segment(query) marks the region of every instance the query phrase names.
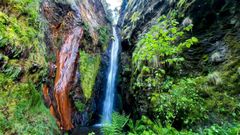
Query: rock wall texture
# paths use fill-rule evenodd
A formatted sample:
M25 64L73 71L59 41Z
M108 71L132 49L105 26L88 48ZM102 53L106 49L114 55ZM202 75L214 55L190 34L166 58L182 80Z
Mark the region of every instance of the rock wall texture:
M95 97L98 96L94 90L95 80L101 78L94 76L87 81L87 77L92 74L101 75L99 68L101 59L101 54L105 51L104 47L108 46L108 41L103 41L102 37L107 35L108 29L109 22L108 22L101 2L97 0L83 0L67 2L48 0L44 0L41 5L41 12L46 21L45 40L48 50L49 74L44 85L43 91L45 100L51 112L55 117L59 126L63 130L68 131L79 125L86 126L91 122L91 118L96 109ZM90 75L86 74L90 71ZM93 79L92 83L89 82ZM90 64L94 63L94 65Z
M43 41L42 23L39 13L39 0L23 1L0 0L0 72L0 134L59 134L58 129L55 122L48 109L44 105L42 101L41 94L42 81L47 72L47 62L45 58L46 54L46 47Z
M140 116L144 114L152 118L151 114L154 114L150 104L149 96L153 93L153 90L149 89L145 91L141 90L133 90L133 88L128 86L133 86L134 80L134 73L135 69L132 65L132 56L137 44L143 35L156 23L158 18L163 15L167 15L174 10L177 10L178 14L178 21L183 26L192 22L193 28L189 36L194 36L199 39L199 43L184 51L183 55L185 60L183 69L177 71L173 71L175 75L185 76L201 76L208 75L217 71L222 81L222 86L216 86L218 90L229 93L233 97L237 99L239 92L238 88L239 86L239 75L237 72L239 69L239 58L237 55L239 52L239 39L240 35L239 34L240 22L238 18L240 17L240 11L237 7L240 3L238 0L207 0L203 1L199 0L187 0L183 1L171 0L129 0L127 4L126 8L122 14L119 24L122 28L122 46L123 50L121 56L121 65L122 65L120 86L123 97L125 111L137 114ZM129 109L132 105L136 106L132 110Z

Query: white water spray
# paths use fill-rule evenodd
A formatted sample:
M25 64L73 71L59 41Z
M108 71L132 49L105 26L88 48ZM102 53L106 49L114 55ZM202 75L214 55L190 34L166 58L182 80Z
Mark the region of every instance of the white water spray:
M119 40L117 34L116 27L113 27L113 33L114 39L112 43L111 50L110 66L108 74L107 84L107 88L106 90L104 103L103 108L103 114L101 123L103 124L106 123L111 123L111 119L113 110L114 100L116 88L116 78L118 66L118 58L119 44Z
M119 8L120 10L121 0L112 1L108 0L106 1L109 2L111 10L112 10L113 17L113 36L114 38L111 45L110 65L109 65L107 82L106 86L105 97L103 107L102 117L101 124L107 123L111 123L112 115L113 111L114 103L116 88L116 80L118 67L118 63L119 45L119 40L117 32L117 26L114 26L115 25L117 24L119 14L118 13Z

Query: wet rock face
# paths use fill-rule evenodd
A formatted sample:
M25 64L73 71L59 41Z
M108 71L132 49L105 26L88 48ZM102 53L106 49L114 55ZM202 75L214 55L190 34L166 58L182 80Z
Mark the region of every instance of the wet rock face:
M171 10L176 9L180 11L184 14L184 17L180 17L178 21L185 25L189 23L193 23L194 25L192 33L192 36L196 36L200 41L198 45L192 47L184 52L184 57L188 63L185 66L186 69L185 74L187 71L194 72L203 71L210 65L216 68L221 67L223 62L229 61L229 58L236 54L233 46L232 48L226 39L231 34L235 35L233 37L237 38L237 33L239 33L240 23L239 19L235 19L240 17L240 11L237 5L240 5L240 1L236 0L208 0L204 1L200 0L196 0L195 2L191 3L191 0L187 0L187 2L192 4L188 6L178 7L177 5L179 1L175 0L132 0L128 2L125 10L122 10L121 18L123 19L119 23L122 28L122 46L123 50L121 63L122 67L121 73L122 79L119 86L123 92L122 94L126 103L124 108L128 108L129 105L133 105L136 107L134 109L141 113L142 108L146 108L144 109L147 110L148 103L147 99L137 99L142 95L138 95L130 90L129 91L125 90L131 88L127 87L131 85L130 81L133 70L131 66L131 62L125 58L131 59L132 53L138 40L143 34L147 32L150 27L157 22L157 20L161 15L165 15Z
M79 56L78 50L80 45L79 43L82 37L83 33L83 32L82 28L78 27L76 27L70 35L66 38L65 43L64 43L60 52L57 57L57 71L55 81L54 92L54 96L56 100L57 109L60 119L62 129L63 127L65 130L69 130L73 128L73 125L71 120L72 108L71 102L69 98L69 94L71 90L74 85L74 79L76 74L77 64Z
M49 70L49 74L45 81L43 89L43 93L46 104L49 107L52 114L56 119L58 125L63 131L68 131L79 125L83 126L87 126L91 120L91 117L96 107L94 97L98 95L93 92L91 99L87 100L84 96L81 84L79 70L79 61L81 61L79 54L80 49L92 54L101 53L101 49L99 49L99 37L98 30L100 27L108 25L106 20L104 11L100 1L96 0L80 1L79 0L71 1L44 0L41 5L41 11L44 19L46 20L47 24L45 31L45 42L48 48ZM79 113L74 104L75 101L81 102L85 104L85 108ZM90 44L94 49L89 50L84 50ZM84 38L89 37L89 40ZM88 28L86 30L86 23Z
M53 72L51 76L57 76L54 78L49 78L49 84L44 85L43 91L45 100L46 100L47 104L50 108L52 115L54 115L60 128L65 131L70 130L73 128L72 120L71 115L72 117L73 107L71 103L71 99L69 97L69 93L72 89L73 84L73 79L75 78L78 60L79 56L78 57L78 52L83 31L81 27L77 26L79 21L81 21L76 14L69 5L64 5L56 3L49 1L44 1L42 5L43 14L49 23L49 30L47 31L48 45L53 56L51 57L55 57L56 61L52 61L55 65L56 69L56 74ZM51 72L53 71L51 66Z

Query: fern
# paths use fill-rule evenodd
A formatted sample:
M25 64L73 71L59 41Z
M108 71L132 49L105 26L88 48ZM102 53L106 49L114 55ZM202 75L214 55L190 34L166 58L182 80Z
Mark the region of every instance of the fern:
M114 112L112 115L112 123L110 124L108 123L104 124L103 128L102 129L102 130L104 134L105 135L121 135L125 134L123 132L123 128L127 123L129 119L129 116L123 115L118 114L120 113Z

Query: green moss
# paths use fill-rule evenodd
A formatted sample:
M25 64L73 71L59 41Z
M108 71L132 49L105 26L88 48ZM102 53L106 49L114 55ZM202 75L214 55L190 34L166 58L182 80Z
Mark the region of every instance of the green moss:
M81 84L84 94L84 95L87 99L91 98L92 93L95 83L96 78L100 67L100 55L92 55L87 53L83 51L80 51L80 66L81 80Z
M83 112L85 108L85 104L81 103L83 102L77 101L75 102L74 102L76 107L79 112Z

